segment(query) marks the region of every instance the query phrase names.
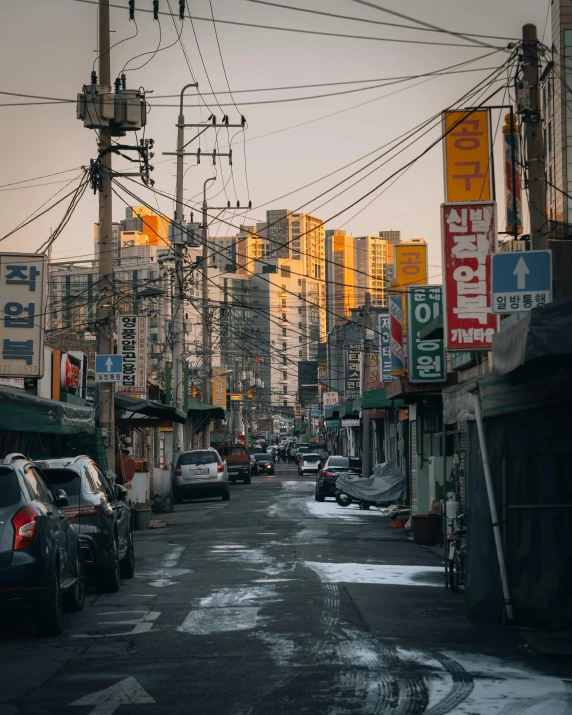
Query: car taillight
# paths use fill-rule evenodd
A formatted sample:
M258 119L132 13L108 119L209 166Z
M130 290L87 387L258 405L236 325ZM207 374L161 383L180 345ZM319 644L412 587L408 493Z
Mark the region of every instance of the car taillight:
M224 471L224 464L221 462L219 462L217 466L217 472L219 473L223 473Z
M323 474L324 477L335 477L337 473L329 471L324 471Z
M34 509L30 506L26 506L21 509L13 516L12 521L15 533L14 538L13 549L16 550L28 547L34 542L37 533L38 521L38 515Z
M175 475L178 476L182 476L182 471L180 466L177 466L175 470Z
M101 514L101 509L100 505L88 505L90 506L70 507L64 507L63 510L67 517L71 519L83 516L96 516Z

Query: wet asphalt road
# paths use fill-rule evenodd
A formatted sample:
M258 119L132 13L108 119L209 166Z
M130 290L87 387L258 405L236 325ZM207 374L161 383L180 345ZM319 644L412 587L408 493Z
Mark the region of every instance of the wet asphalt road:
M180 713L250 715L273 713L358 713L447 715L562 715L572 712L571 664L547 660L526 646L515 629L486 626L465 619L462 597L444 590L440 560L432 551L410 543L399 530L391 529L378 512L339 508L331 499L320 505L313 500L313 479L297 477L294 467L279 466L275 477L254 477L251 485L233 484L230 503L214 499L184 503L172 515L161 515L169 527L136 534L136 578L123 582L118 594L89 594L84 612L66 615L64 636L57 639L38 639L24 618L12 618L0 639L0 715L62 713L85 715Z

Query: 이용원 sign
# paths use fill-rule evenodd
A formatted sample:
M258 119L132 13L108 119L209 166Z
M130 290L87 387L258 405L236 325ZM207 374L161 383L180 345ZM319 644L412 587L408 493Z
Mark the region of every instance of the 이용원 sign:
M44 370L44 336L46 296L45 289L45 281L47 258L45 254L31 254L1 253L0 258L0 294L2 298L0 305L0 375L4 377L42 377Z
M408 291L408 359L409 383L441 382L446 381L446 359L443 338L431 339L422 339L419 332L442 313L442 286L411 286Z
M123 357L123 377L117 388L118 392L141 394L145 395L147 391L147 316L123 315L118 315L118 354Z
M347 347L345 355L346 357L346 387L345 396L346 400L357 398L361 392L361 344L357 343Z
M459 111L446 111L443 116L444 132L447 132L443 143L444 149L445 202L460 202L489 201L494 198L491 188L492 160L490 149L489 130L489 109L474 110L468 109Z
M552 252L547 250L499 253L492 256L492 305L494 313L509 313L528 312L535 307L552 301Z
M492 339L497 327L497 317L492 313L491 286L491 255L495 252L496 225L495 202L475 202L471 204L442 204L443 263L445 276L444 291L444 323L446 349L452 351L491 350Z

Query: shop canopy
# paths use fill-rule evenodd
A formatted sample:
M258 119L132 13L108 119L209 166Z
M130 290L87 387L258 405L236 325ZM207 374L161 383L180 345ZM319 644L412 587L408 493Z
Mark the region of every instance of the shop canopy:
M23 432L32 432L46 434L59 434L63 435L84 433L92 435L95 431L95 410L90 407L65 403L20 392L8 390L0 390L0 429L5 430Z
M165 421L169 421L184 424L186 421L186 416L184 412L174 407L150 400L140 399L118 393L115 396L115 404L116 408L125 412L130 412Z
M407 407L407 404L401 399L388 399L386 393L386 388L379 388L372 390L366 391L358 398L353 403L353 410L358 411L361 409L373 409L402 408Z
M338 419L340 415L340 411L341 407L338 403L333 405L329 405L324 408L324 415L325 419Z
M223 407L206 404L201 402L195 398L191 397L187 399L187 406L189 418L193 421L210 419L221 420L226 419L226 413Z

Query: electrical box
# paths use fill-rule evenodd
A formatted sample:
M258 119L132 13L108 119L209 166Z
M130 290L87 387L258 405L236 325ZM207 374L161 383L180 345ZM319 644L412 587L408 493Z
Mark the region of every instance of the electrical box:
M92 84L88 85L84 85L82 92L77 95L76 115L79 120L83 121L85 128L98 129L109 127L115 115L115 109L114 94L111 87L97 84Z
M200 228L200 224L196 223L187 223L180 221L173 220L169 226L169 239L172 245L184 245L190 247L195 247L199 245L198 237Z
M144 94L141 90L129 90L119 84L118 79L115 92L108 86L94 83L83 86L82 91L77 95L76 112L77 119L83 121L85 128L96 129L110 128L113 136L124 136L127 131L137 131L146 125L147 106Z
M114 128L121 132L132 131L137 131L146 125L146 103L144 95L141 94L140 90L128 89L120 89L114 96L114 115L113 122Z

